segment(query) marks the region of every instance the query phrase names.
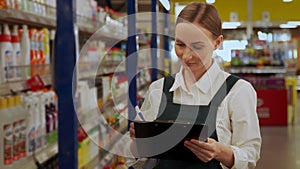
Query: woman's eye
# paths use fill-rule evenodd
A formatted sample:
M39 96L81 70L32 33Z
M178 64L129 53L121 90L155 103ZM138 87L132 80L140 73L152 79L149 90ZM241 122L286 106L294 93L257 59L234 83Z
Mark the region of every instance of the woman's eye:
M182 47L186 45L182 43L176 43L176 45Z
M192 46L192 49L197 50L201 50L202 48L202 46Z

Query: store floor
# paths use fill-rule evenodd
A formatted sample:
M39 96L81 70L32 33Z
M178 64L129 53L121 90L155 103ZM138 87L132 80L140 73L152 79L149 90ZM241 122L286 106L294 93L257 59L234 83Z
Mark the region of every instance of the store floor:
M269 127L263 126L261 127L261 131L263 143L262 145L261 158L257 165L256 169L300 169L300 95L298 95L298 113L297 122L295 125L283 126L276 126L272 127L268 126Z

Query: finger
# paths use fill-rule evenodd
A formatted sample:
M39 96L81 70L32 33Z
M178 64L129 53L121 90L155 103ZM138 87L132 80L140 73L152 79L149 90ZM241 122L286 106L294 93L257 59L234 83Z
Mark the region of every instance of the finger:
M212 152L206 149L202 148L202 146L199 146L204 143L199 143L199 141L195 143L190 141L186 141L185 144L187 146L191 149L204 155L209 157L213 156L212 155L211 156Z
M212 151L213 149L210 144L211 143L201 141L194 139L193 138L190 142L195 145L196 145L202 149L209 150L207 151Z
M192 147L186 146L186 147L192 151L197 157L198 158L202 161L206 163L206 162L210 161L208 157L204 154L203 153L196 150Z

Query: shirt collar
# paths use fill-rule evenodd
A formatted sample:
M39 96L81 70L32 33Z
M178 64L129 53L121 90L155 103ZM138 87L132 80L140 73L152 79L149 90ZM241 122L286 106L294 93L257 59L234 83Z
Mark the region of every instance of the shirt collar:
M194 85L198 88L205 94L207 93L216 79L218 74L221 70L215 60L214 60L212 65L204 74ZM179 72L176 74L174 83L170 89L169 91L171 92L176 90L177 88L181 87L184 91L188 92L188 91L185 84L183 76L183 68L181 67Z

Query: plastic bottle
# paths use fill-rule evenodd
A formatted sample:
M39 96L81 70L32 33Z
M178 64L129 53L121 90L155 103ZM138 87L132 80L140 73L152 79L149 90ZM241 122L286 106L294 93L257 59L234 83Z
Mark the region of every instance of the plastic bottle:
M37 95L38 98L39 118L41 129L41 147L45 147L47 145L46 132L46 112L45 108L46 102L48 99L46 95L42 92L38 92Z
M49 95L50 96L48 92L45 93L46 97L46 102L45 106L46 118L46 125L47 141L50 145L51 144L54 142L53 137L53 129L54 127L53 125L54 121L53 123L54 118L51 112L50 105L50 99Z
M50 113L52 114L53 120L53 140L57 140L57 136L58 124L58 118L57 113L56 102L55 97L56 95L54 91L49 91L49 95L50 101L49 105L50 109Z
M42 128L40 118L41 120L40 116L39 107L39 100L36 95L37 94L31 94L31 97L33 105L32 109L34 117L35 131L35 150L36 152L40 150L42 146Z
M19 134L18 151L20 159L23 160L26 155L26 132L27 128L26 119L26 115L24 110L22 106L21 100L21 96L20 95L16 95L18 96L15 96L15 105L16 105L15 109L17 110L18 116L20 116L19 123L19 129L20 133Z
M19 146L20 130L19 121L21 120L21 116L20 113L16 112L18 111L16 108L15 100L14 96L11 96L7 97L7 106L9 113L11 113L13 116L13 121L12 125L13 129L12 128L13 136L13 144L12 142L13 150L13 165L17 165L19 162L20 157L19 154L19 149L18 144Z
M50 38L49 40L50 33L48 29L47 28L43 28L42 30L44 35L43 38L43 44L44 56L45 60L44 64L50 64Z
M0 80L2 83L6 81L6 79L10 79L12 76L12 74L10 70L8 69L6 72L7 67L12 65L12 49L11 38L9 29L8 24L4 24L4 29L2 34L0 37L0 47L1 69L1 80Z
M30 29L29 31L30 47L30 60L31 72L31 76L33 76L36 72L37 74L36 69L36 64L38 56L37 57L38 52L37 48L38 46L36 40L36 34L37 30L35 29Z
M29 66L30 64L30 50L31 48L29 36L28 29L27 25L23 25L22 27L23 31L21 39L21 65L24 66ZM25 74L23 71L22 75L22 79L26 79L30 77L30 67L26 68L25 69Z
M14 25L13 28L12 37L11 35L11 40L13 52L12 51L13 67L14 65L13 72L14 73L13 78L15 80L19 80L21 77L21 71L19 67L17 67L21 65L21 55L20 42L18 32L18 25Z
M13 129L12 125L13 121L13 116L7 109L7 100L3 98L0 98L0 152L0 168L2 169L6 169L11 168L13 161L13 150L12 152L13 134L12 129Z
M27 156L31 156L32 155L35 148L35 129L36 131L35 122L35 116L33 110L33 104L32 100L30 96L24 96L23 99L23 107L25 111L26 117L27 126L26 131L26 154Z

